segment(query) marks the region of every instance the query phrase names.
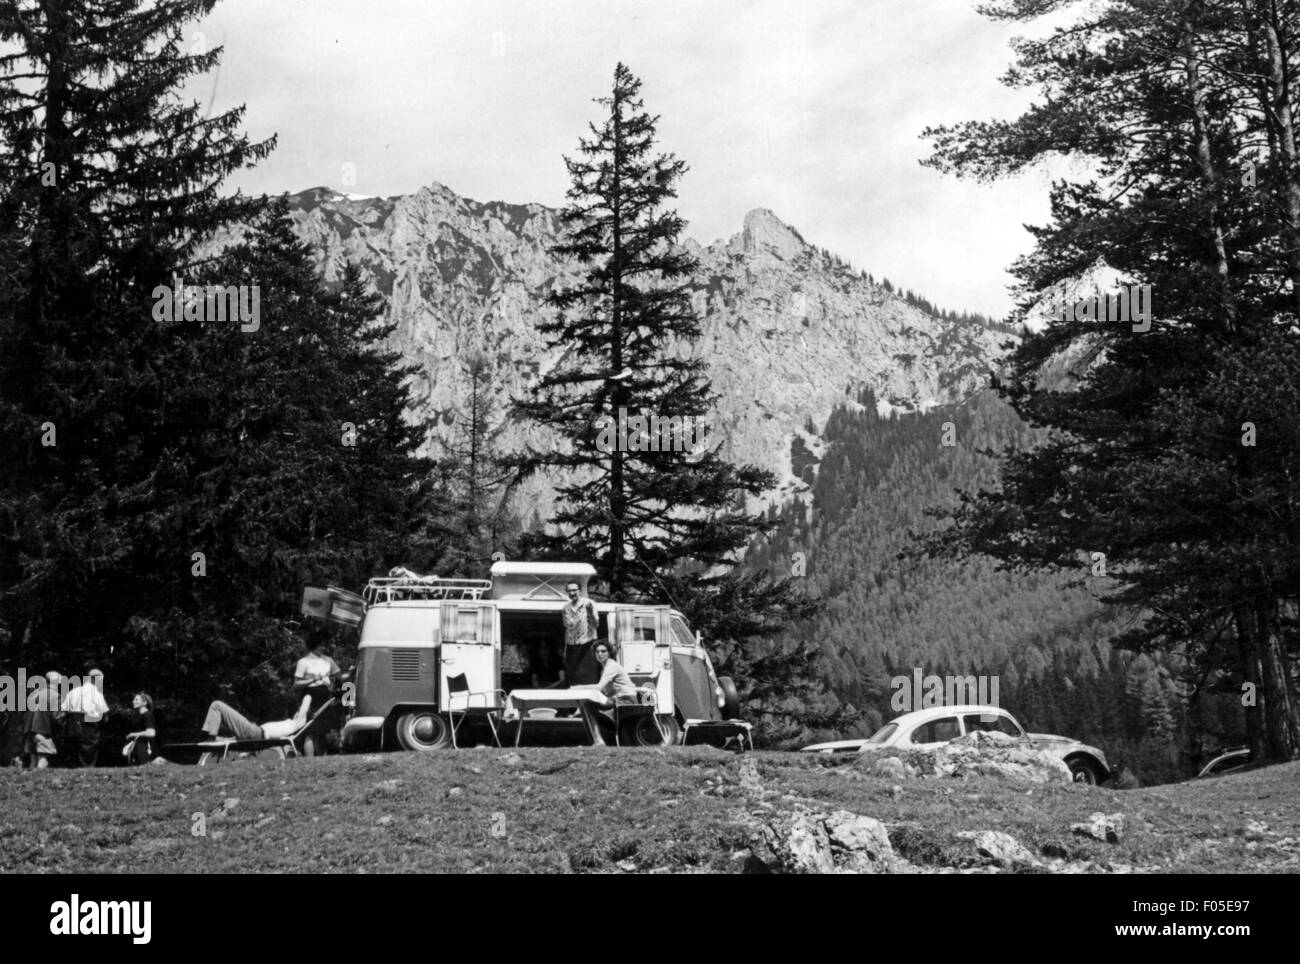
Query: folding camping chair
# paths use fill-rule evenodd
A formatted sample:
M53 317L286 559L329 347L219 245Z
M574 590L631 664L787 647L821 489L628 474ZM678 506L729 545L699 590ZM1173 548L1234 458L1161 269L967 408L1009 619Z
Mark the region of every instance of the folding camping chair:
M450 724L453 747L458 748L457 738L458 730L472 709L483 709L497 747L501 746L496 724L499 706L504 704L506 696L504 691L500 689L481 691L471 691L465 673L447 677L448 715ZM473 707L472 702L475 698L495 697L491 705L487 704L481 707ZM459 709L460 721L456 720L456 701L464 701Z
M723 738L725 746L726 741L735 738L740 749L744 749L747 741L749 750L753 752L752 726L749 722L738 720L719 720L689 719L684 721L680 745L687 745L688 736L692 730L705 734L706 741L710 734Z

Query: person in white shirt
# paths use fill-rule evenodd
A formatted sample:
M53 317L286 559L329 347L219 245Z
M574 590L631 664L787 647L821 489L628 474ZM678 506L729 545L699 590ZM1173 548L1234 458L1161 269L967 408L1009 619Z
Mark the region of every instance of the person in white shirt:
M75 748L77 765L84 767L96 767L100 738L100 724L109 710L103 695L103 673L97 669L91 669L81 684L69 690L60 705L60 710L64 713L67 738Z
M314 712L332 696L334 682L340 673L340 669L333 659L320 653L317 646L310 641L305 642L306 653L296 664L293 684L295 693L310 699L310 712Z
M304 727L310 715L332 696L333 681L341 671L332 658L320 654L311 642L305 644L306 654L296 663L293 684L295 695L301 698L293 718L258 725L221 700L210 704L202 729L212 739L227 737L246 740L274 739L292 736Z

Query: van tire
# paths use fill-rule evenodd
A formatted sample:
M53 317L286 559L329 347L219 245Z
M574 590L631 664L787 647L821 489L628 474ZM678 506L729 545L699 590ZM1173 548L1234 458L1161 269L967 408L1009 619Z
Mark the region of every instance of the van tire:
M639 746L653 746L674 745L679 741L681 732L676 719L671 717L649 715L636 718L633 733L633 742Z
M718 684L723 693L724 704L722 708L722 715L725 720L738 719L740 715L740 699L738 691L731 677L718 677Z
M397 720L394 728L397 741L404 750L419 752L430 752L451 746L450 729L445 719L433 711L423 710L402 715Z

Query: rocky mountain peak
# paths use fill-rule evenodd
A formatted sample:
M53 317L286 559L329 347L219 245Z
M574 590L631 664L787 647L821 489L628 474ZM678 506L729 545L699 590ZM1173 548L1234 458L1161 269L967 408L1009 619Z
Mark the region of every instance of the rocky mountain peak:
M760 208L750 211L745 217L741 233L734 237L729 246L730 253L745 255L769 255L790 262L809 247L799 233L782 221L770 209Z

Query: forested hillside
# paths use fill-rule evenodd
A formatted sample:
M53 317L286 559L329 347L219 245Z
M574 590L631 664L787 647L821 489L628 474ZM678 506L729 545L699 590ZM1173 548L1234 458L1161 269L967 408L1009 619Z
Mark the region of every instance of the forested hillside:
M1181 778L1220 745L1243 741L1239 709L1229 697L1200 695L1188 704L1193 687L1179 662L1113 649L1109 641L1142 615L1121 612L1097 601L1106 580L1094 575L1089 548L1081 546L1077 576L998 572L992 561L929 558L917 551L917 536L946 523L928 511L954 506L957 491L997 485L996 464L987 451L1031 444L1034 432L990 391L961 406L937 408L925 414L879 415L871 394L836 410L820 434L826 445L820 462L797 441L796 462L813 485L812 504L787 506L774 535L750 554L749 565L796 571L806 565L807 592L820 600L819 616L790 635L817 641L823 650L826 682L838 699L863 711L855 733L816 735L826 737L864 735L897 713L890 708L890 680L921 668L925 673L998 676L999 701L1032 730L1064 733L1102 747L1115 767L1127 766L1146 783Z

